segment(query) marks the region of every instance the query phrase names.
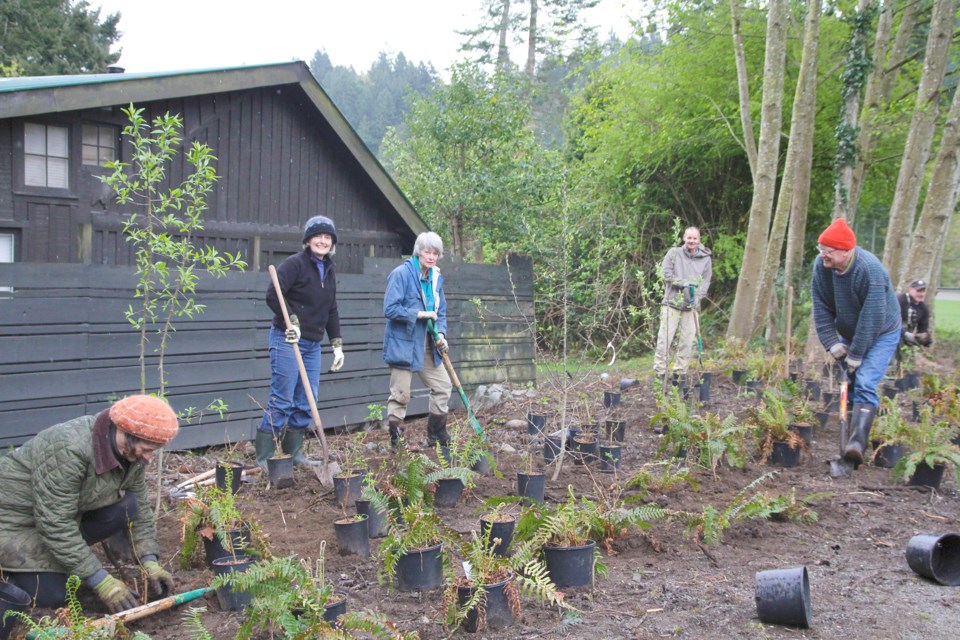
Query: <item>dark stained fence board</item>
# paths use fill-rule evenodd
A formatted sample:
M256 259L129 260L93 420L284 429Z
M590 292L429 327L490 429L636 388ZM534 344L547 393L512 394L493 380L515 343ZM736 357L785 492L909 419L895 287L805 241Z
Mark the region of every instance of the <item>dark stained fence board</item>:
M136 279L132 268L100 265L18 264L0 265L0 283L14 286L14 293L0 293L0 417L0 446L17 445L46 427L81 415L96 413L117 398L139 391L139 335L124 317ZM168 397L176 410L201 409L217 398L229 405L224 417L206 412L201 419L183 423L173 449L225 444L252 437L269 394L269 360L267 338L273 314L263 300L269 281L268 274L246 272L217 279L202 275L197 298L207 309L193 318L178 319L164 358ZM532 277L514 264L513 283L525 283L514 291L504 285L506 267L443 262L441 266L446 278L451 355L468 392L478 384L507 380L518 385L535 379L533 339L528 325L532 314ZM324 340L318 406L323 424L328 428L366 423L372 404L387 405L389 372L381 357L383 333L382 299L387 275L401 260L366 257L363 263L369 274L338 274L338 295L346 358L345 368L334 375L328 371L332 358L329 344ZM151 330L146 354L148 390L156 390L159 336ZM427 412L429 393L415 376L409 414L412 419ZM461 407L455 393L450 406ZM472 302L476 297L484 301L480 308Z

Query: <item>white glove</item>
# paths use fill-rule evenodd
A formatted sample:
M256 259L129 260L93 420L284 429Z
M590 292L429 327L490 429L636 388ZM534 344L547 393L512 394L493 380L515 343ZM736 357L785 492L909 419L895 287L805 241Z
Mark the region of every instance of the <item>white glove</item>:
M448 343L443 333L438 333L436 341L435 341L437 349L442 353L446 352L448 349Z
M418 311L417 316L418 320L421 319L431 319L435 321L438 319L436 311Z
M832 346L829 350L830 354L837 360L839 360L847 356L848 350L847 346L842 343L838 342Z
M855 372L858 367L862 364L862 359L854 359L848 356L846 361L848 372L851 373Z
M289 328L285 331L285 338L286 342L293 344L298 343L301 337L301 331L298 326L294 325Z
M342 367L344 362L344 356L342 348L335 346L333 349L333 355L334 357L333 362L330 368L330 371L333 372L339 371Z

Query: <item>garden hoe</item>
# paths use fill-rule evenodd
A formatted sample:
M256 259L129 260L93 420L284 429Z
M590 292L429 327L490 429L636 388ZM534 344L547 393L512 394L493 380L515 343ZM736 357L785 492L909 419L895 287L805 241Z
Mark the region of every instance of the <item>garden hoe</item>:
M159 612L199 599L213 591L212 587L207 587L165 597L155 601L92 621L91 625L93 629L104 630L107 635L99 635L95 637L112 637L120 631L117 627L120 624L144 618ZM41 640L47 638L66 638L73 637L69 628L62 628L30 631L25 637L29 640Z
M831 477L837 478L842 477L849 477L854 469L854 463L844 457L844 452L848 436L847 410L849 378L845 364L840 367L840 382L839 416L840 434L839 454L836 458L829 460Z
M450 377L467 412L469 424L482 440L486 441L486 436L483 427L476 418L470 406L466 395L449 357L447 350L441 350L440 352L445 367ZM427 327L436 345L439 337L434 320L427 320Z
M312 387L297 343L292 343L293 350L298 365L301 381L308 400L315 428L321 442L323 459L320 465L312 467L318 479L324 487L333 487L333 476L340 471L339 464L329 461L329 453L324 431L317 407ZM269 265L269 272L281 309L287 329L291 329L293 325L284 300L276 270L273 265Z

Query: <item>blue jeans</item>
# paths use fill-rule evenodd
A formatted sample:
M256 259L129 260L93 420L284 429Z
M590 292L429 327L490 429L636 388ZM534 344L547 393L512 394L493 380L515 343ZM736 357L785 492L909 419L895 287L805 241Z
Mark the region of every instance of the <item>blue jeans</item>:
M271 366L271 382L270 397L258 430L267 432L273 431L279 434L285 427L294 430L306 428L313 423L305 390L302 384L292 345L285 341L284 332L271 325L269 337L269 350ZM315 399L319 385L321 360L321 342L300 338L299 347Z
M864 355L862 363L856 370L853 388L853 403L866 404L875 407L879 407L879 397L877 389L887 369L900 341L900 327L896 330L880 336L877 339ZM841 341L849 347L849 342L841 337Z

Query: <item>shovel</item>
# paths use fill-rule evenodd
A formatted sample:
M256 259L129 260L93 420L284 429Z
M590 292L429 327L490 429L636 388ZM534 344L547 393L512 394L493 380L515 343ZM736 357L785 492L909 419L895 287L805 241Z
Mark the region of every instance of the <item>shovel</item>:
M319 415L312 387L297 343L291 343L297 363L303 388L307 397L316 431L321 441L323 460L319 466L313 466L314 471L321 484L326 487L333 487L333 475L340 471L339 465L335 462L330 462L328 448L322 424ZM268 270L277 295L287 330L293 328L281 289L276 270L273 265L269 265Z
M696 331L696 337L698 349L698 359L699 365L702 371L703 365L702 357L703 351L703 344L701 334L699 316L699 312L695 307L691 311L694 315ZM689 286L691 303L693 306L695 299L695 295L696 285L691 283Z
M483 427L476 418L469 404L468 400L446 350L440 350L441 356L445 367L459 395L468 415L468 422L475 432L480 436L481 440L486 441L486 436ZM439 337L434 320L427 320L427 327L433 339L435 344L437 344Z
M847 409L849 378L845 364L840 367L840 388L839 411L840 437L839 452L838 457L830 460L830 471L831 477L837 478L850 476L854 468L854 463L844 458L844 451L848 436Z

